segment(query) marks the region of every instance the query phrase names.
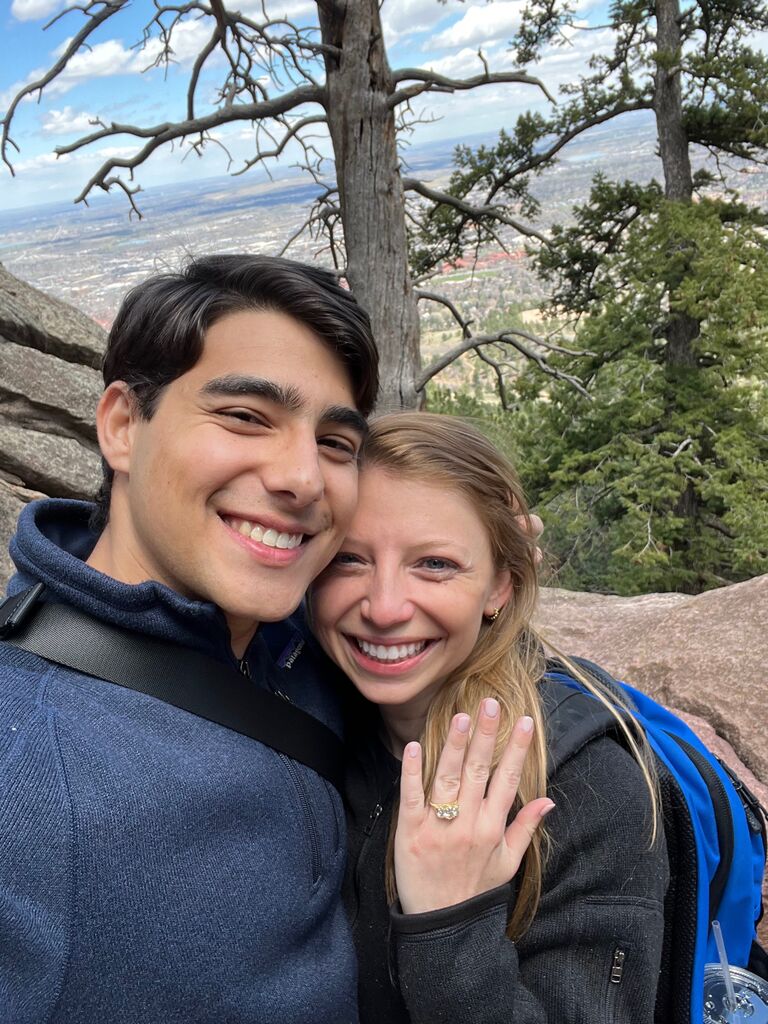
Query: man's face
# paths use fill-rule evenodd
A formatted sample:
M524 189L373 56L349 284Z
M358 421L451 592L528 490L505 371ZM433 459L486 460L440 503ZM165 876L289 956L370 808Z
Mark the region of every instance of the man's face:
M365 423L356 410L349 378L343 364L305 325L277 312L238 312L215 323L207 333L202 356L194 367L165 388L149 421L132 414L125 432L127 452L117 469L110 513L112 564L106 570L126 583L157 579L185 596L214 602L226 613L233 636L250 632L261 621L278 621L296 608L310 582L335 554L350 522L357 500L357 456Z

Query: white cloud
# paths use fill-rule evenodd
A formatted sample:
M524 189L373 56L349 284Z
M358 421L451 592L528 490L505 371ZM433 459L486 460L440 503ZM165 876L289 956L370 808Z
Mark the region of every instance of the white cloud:
M302 23L309 18L313 23L317 21L317 6L314 0L268 0L266 5L269 18L282 19ZM261 0L245 0L237 6L244 14L254 10L261 14L262 7Z
M456 53L436 59L424 61L422 66L444 76L454 78L464 78L482 74L485 68L478 56L477 49L465 48ZM490 71L500 71L511 66L511 58L507 57L505 62L503 54L492 54L488 52L484 53L488 61Z
M381 9L382 23L387 46L391 46L401 39L413 34L430 30L452 13L466 10L465 5L456 0L450 0L445 4L440 4L435 0L386 0Z
M501 0L493 4L470 7L460 19L448 28L434 36L425 43L424 49L486 46L501 40L506 41L513 36L520 22L522 7L520 0Z
M35 20L49 17L57 11L62 5L60 0L13 0L11 7L11 14L18 20L22 21Z
M161 50L161 45L158 39L151 39L143 49L126 48L121 41L113 39L98 43L73 55L62 72L45 89L46 96L62 96L76 86L98 78L104 78L120 74L139 74L152 67ZM177 24L173 36L173 61L180 65L191 64L210 34L210 26L202 21L188 21ZM0 96L0 103L6 106L22 86L38 79L45 73L45 69L36 69L29 74L24 82L13 85ZM72 39L68 37L52 52L52 57L57 58L65 51Z
M51 109L45 116L41 127L44 134L51 135L65 135L73 133L84 133L95 130L94 122L95 115L84 112L76 113L69 105L60 110Z

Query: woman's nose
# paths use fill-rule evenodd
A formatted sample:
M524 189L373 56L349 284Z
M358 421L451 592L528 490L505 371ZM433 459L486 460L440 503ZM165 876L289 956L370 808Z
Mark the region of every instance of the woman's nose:
M413 614L413 605L402 584L396 577L388 580L376 580L362 601L361 610L363 617L373 624L380 628L387 628L410 620Z

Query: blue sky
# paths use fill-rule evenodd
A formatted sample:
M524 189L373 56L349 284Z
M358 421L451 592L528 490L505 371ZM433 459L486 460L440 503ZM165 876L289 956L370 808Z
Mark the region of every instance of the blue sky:
M165 77L161 69L148 70L156 43L144 51L133 48L152 9L147 0L137 0L103 26L91 49L78 54L63 77L46 89L40 103L26 101L18 108L12 134L21 151L13 156L16 177L0 166L0 209L73 199L109 153L135 151L128 137L115 138L59 160L52 151L93 130L90 119L147 125L182 117L188 69L211 29L202 21L186 20L175 37L176 64ZM458 78L481 73L478 49L482 49L494 71L511 67L508 42L517 27L524 0L446 0L384 0L382 12L391 67L426 66ZM42 25L65 7L62 0L0 0L2 32L0 47L0 111L4 111L18 88L49 67L66 41L79 30L83 18L77 10L66 14L45 32ZM416 126L411 142L454 139L511 125L517 113L543 101L533 86L491 86L469 93L432 96L416 103L415 110L430 121ZM227 155L214 144L201 159L184 148L159 150L137 174L143 187L227 173ZM552 91L578 75L592 52L610 45L607 31L576 32L568 46L552 49L535 71ZM222 129L220 134L238 168L253 152L253 130L243 123ZM302 24L315 21L313 0L269 0L270 13L289 15ZM604 0L580 0L578 10L586 25L604 13ZM239 0L238 8L257 17L260 0ZM212 97L217 75L202 81L201 98ZM297 159L294 151L283 161L287 167Z

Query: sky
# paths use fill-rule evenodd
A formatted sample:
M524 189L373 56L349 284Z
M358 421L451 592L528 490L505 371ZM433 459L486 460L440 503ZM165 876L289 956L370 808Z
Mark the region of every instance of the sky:
M187 81L192 63L211 30L204 20L185 20L174 35L175 65L166 73L149 67L159 48L155 40L142 49L135 46L153 9L148 0L136 0L104 24L89 49L80 51L60 78L46 88L39 102L27 100L18 107L11 134L20 151L11 153L15 176L0 165L0 210L73 200L105 158L114 153L129 155L136 150L127 136L106 140L72 155L57 158L53 149L92 131L95 117L110 122L150 125L183 117ZM478 50L483 52L492 70L512 69L509 42L517 27L525 0L383 0L382 15L390 67L428 67L455 78L482 73ZM78 11L69 11L45 30L48 20L65 10L67 0L0 0L0 112L4 112L19 88L49 68L84 21ZM471 93L436 94L416 102L414 109L419 116L410 141L414 146L440 139L454 139L511 126L519 112L546 103L539 91L531 85L486 86ZM219 130L233 163L221 147L208 146L202 159L186 147L161 148L137 174L142 187L216 176L238 167L253 153L253 129L242 122ZM552 92L584 71L590 53L609 48L609 32L595 28L573 33L567 45L550 49L535 70ZM267 0L270 13L288 15L300 24L315 22L313 0ZM578 0L577 11L584 25L598 26L607 0ZM212 100L221 62L201 81L200 98ZM260 0L239 0L237 8L256 17L261 6ZM298 153L288 152L282 166L294 164ZM330 153L328 141L319 140L320 150Z

